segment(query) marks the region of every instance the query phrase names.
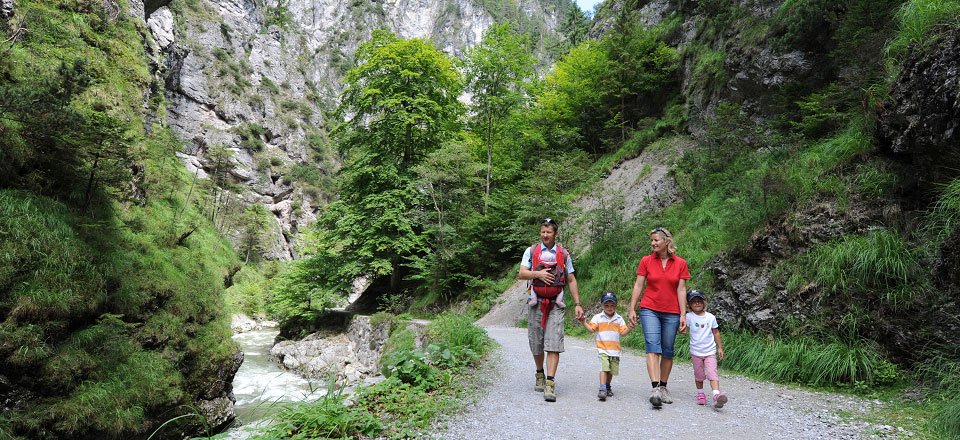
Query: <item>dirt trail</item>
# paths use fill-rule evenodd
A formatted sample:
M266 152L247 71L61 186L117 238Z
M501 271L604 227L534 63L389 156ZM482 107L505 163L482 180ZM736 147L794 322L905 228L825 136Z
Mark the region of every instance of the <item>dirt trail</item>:
M460 414L447 421L445 428L434 431L437 438L462 439L541 439L633 438L680 439L705 438L730 439L854 439L871 437L874 432L884 432L886 427L855 421L881 403L826 393L814 392L736 377L721 371L721 386L732 399L721 411L695 404L692 367L689 362L676 364L669 384L676 403L653 410L648 401L650 389L642 353L625 352L621 361L621 376L614 379L613 386L616 395L601 403L596 399L599 362L592 340L566 339L566 352L562 354L557 377L558 402L546 403L541 394L533 391L534 369L527 342L526 329L514 327L526 312L525 282L518 281L504 292L488 314L478 321L501 346L483 374L485 385L479 387L477 401ZM676 196L667 168L691 142L687 138L677 136L620 165L585 197L574 202L574 206L584 213L604 205L613 206L624 221L641 211L661 209L674 201ZM580 252L588 248L586 215L569 219L564 226L561 242Z
M521 328L487 327L488 334L502 346L485 373L488 385L479 399L462 413L447 421L446 429L436 432L437 438L458 439L540 439L639 438L688 439L699 438L736 439L852 439L867 438L875 427L867 423L851 421L878 403L838 395L786 388L779 385L730 376L721 370L721 385L731 400L721 411L695 403L692 367L689 362L677 364L669 383L675 402L656 411L648 402L650 386L641 354L625 353L621 361L621 375L613 380L614 396L601 403L596 399L599 361L592 341L566 337L566 352L562 354L557 377L558 400L554 403L544 402L541 393L533 391L534 368L527 343L526 330Z

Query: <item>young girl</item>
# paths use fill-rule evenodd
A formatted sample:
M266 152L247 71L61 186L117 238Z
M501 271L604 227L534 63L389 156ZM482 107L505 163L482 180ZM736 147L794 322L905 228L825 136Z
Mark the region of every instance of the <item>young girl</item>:
M720 391L717 369L717 360L724 359L724 352L716 318L713 314L705 311L705 296L699 290L691 290L687 296L687 304L691 311L686 313L686 321L690 330L690 353L694 368L697 391L696 399L699 405L706 405L707 399L703 390L704 380L708 378L713 394L713 407L718 409L723 407L728 401L727 396Z

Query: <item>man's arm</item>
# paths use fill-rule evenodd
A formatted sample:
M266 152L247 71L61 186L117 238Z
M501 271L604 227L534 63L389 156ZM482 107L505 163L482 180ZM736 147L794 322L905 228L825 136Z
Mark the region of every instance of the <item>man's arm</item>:
M582 319L585 315L581 302L579 292L578 284L575 276L572 272L567 274L569 290L573 296L575 303L575 319Z

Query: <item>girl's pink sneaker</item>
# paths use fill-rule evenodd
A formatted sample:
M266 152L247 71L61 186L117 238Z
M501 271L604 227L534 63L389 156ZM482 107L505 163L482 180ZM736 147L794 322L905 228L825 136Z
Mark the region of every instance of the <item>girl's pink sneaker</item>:
M696 396L697 404L700 405L705 405L706 403L706 395L702 392L698 392Z
M720 409L721 408L728 402L728 398L727 397L724 393L721 393L717 395L714 395L714 408Z

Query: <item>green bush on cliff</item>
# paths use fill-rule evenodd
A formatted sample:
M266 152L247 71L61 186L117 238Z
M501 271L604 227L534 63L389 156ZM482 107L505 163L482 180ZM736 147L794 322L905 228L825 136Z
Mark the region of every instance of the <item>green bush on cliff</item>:
M145 99L153 79L143 44L145 27L122 13L115 17L99 3L61 3L19 1L12 20L30 31L11 36L5 27L0 34L0 242L0 373L5 380L4 397L14 397L14 404L0 415L0 437L53 438L130 438L144 435L163 421L187 413L198 400L224 395L221 372L232 365L236 349L223 314L222 291L225 269L237 261L228 243L219 237L195 205L202 195L172 153L180 146L171 133L159 125L147 127L145 110L163 112L163 92ZM195 429L182 424L166 429Z

